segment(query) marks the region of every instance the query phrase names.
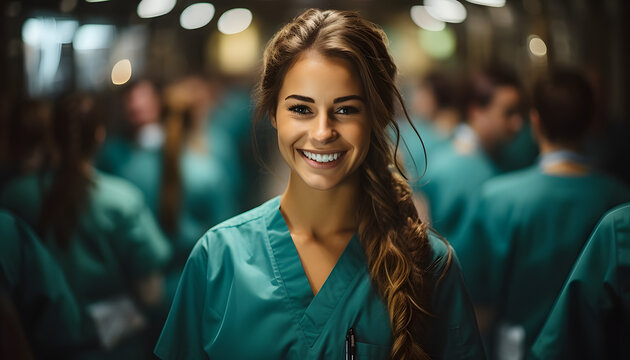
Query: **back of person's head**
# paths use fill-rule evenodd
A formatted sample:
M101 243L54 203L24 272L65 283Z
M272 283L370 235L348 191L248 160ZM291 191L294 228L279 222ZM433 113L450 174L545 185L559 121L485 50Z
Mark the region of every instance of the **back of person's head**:
M445 72L438 70L433 70L420 79L414 101L416 104L414 107L417 113L423 116L430 117L434 116L437 111L448 108L456 108L459 104L459 92L454 78Z
M105 116L102 109L94 97L90 95L81 93L74 93L62 97L55 107L53 126L53 136L55 145L59 152L61 164L67 164L70 159L74 157L88 158L92 156L100 144L97 134L99 130L103 129Z
M594 119L595 105L594 95L591 85L582 73L576 70L567 68L560 68L551 71L549 75L538 82L535 87L533 97L534 107L540 117L540 129L544 137L549 141L553 143L576 145L580 143L587 133Z
M486 107L491 104L497 90L502 87L509 87L514 88L520 91L521 87L520 81L514 71L502 65L491 65L479 71L473 72L467 80L465 85L462 104L464 105L464 116L468 116L467 112L471 106Z
M279 93L287 73L293 64L307 51L313 51L325 57L345 59L361 82L362 96L370 123L370 144L365 159L358 169L363 196L359 205L359 238L365 250L370 274L389 310L393 335L392 358L407 358L420 359L427 358L422 337L416 331L426 331L426 298L430 297L431 287L423 286L427 272L421 267L429 252L426 228L420 221L412 200L409 186L399 174L391 169L394 165L398 166L387 127L392 127L398 134L398 128L394 116L399 104L405 112L401 96L396 86L397 69L388 51L386 35L380 27L362 18L356 12L346 11L308 9L284 27L269 41L264 54L263 71L258 87L257 120L270 116L273 123L277 108Z
M40 218L39 233L43 239L52 234L56 242L63 247L67 247L80 215L89 200L89 189L92 183L89 166L91 158L104 136L104 115L95 98L87 94L75 93L63 97L58 101L55 107L52 130L55 147L57 151L57 160L52 164L53 178L52 184L45 196Z
M51 134L51 126L53 110L50 102L46 100L29 99L25 99L14 105L9 119L8 130L9 136L7 140L8 146L11 153L11 166L13 171L22 172L27 172L38 169L46 160L46 157L51 154L52 139Z

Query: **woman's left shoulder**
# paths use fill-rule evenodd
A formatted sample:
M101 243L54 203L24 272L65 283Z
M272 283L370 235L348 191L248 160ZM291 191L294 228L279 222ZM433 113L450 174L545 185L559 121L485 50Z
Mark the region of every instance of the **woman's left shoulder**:
M429 245L430 253L428 257L429 259L430 269L435 271L441 274L443 271L448 270L444 268L449 265L455 257L455 254L453 249L447 241L433 229L428 229L427 234Z

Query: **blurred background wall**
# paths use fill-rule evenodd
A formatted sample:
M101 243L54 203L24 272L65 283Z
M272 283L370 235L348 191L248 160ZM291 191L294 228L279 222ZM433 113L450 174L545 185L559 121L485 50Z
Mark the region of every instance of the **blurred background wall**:
M251 89L259 70L263 48L271 35L284 23L307 7L351 9L359 10L363 16L383 26L389 37L391 50L401 71L400 79L403 90L430 69L439 68L462 73L483 65L500 62L515 67L527 89L536 77L551 66L559 64L576 66L586 71L597 89L601 107L594 136L621 136L614 129L627 127L630 104L628 97L630 53L629 29L630 3L620 0L470 0L379 1L375 0L270 0L242 1L220 0L199 4L194 0L30 0L2 2L0 69L3 79L1 93L4 105L22 97L51 98L70 90L85 90L98 93L111 104L108 119L120 119L116 90L124 83L141 78L149 78L165 83L189 74L203 74L224 86ZM628 171L615 160L604 160L612 170L628 180ZM600 159L617 159L623 150L607 145Z

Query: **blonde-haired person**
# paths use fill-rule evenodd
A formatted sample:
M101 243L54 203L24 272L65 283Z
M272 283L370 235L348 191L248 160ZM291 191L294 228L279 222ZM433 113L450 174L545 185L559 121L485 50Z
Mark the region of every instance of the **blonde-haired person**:
M279 149L290 170L289 183L283 195L211 229L194 247L185 269L171 310L155 352L164 359L340 359L349 351L360 359L425 359L429 358L476 359L485 356L458 264L448 244L429 231L418 217L408 186L398 171L387 127L394 126L396 102L403 104L395 84L396 67L390 57L383 31L354 12L310 10L283 27L268 44L264 57L264 68L258 91L258 119L269 116L277 132Z

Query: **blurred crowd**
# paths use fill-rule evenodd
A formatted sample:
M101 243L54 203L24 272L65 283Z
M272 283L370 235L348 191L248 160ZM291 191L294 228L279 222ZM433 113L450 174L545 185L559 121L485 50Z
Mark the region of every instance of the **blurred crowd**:
M149 359L165 318L191 247L209 228L280 193L286 176L268 174L256 159L263 158L272 169L278 160L273 130L268 124L253 124L251 88L193 74L164 85L145 77L123 85L114 95L70 93L51 100L27 99L3 105L0 181L0 305L2 334L0 358L68 358ZM619 208L592 233L606 212L630 200L630 179L622 157L610 156L621 145L605 135L608 128L598 118L598 95L588 76L578 69L554 68L528 88L510 68L495 65L474 71L457 73L436 69L417 79L404 79L409 118L401 111L398 129L392 129L393 142L401 138L398 152L423 220L449 241L458 256L490 358L543 357L583 336L593 340L593 347L610 358L629 353L624 341L602 340L610 330L620 338L629 331L627 301L629 254L609 249L629 245L629 207ZM576 282L590 289L581 294ZM603 320L581 318L603 315Z

